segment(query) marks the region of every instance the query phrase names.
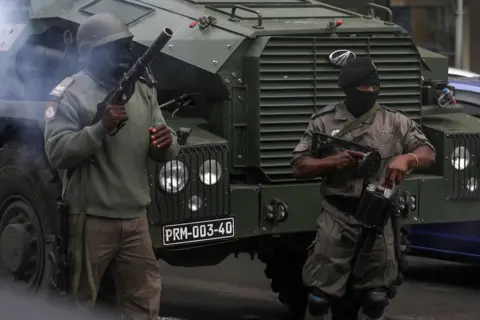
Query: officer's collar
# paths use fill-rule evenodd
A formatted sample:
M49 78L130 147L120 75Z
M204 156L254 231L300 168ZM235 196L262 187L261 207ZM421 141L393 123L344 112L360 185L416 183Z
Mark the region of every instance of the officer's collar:
M335 109L334 120L347 121L352 121L356 119L346 108L344 102L340 102ZM362 122L364 123L371 124L374 122L375 116L374 116Z

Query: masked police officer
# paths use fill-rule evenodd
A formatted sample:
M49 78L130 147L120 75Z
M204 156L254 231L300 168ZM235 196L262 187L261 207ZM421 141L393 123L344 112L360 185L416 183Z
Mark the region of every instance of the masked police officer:
M317 232L315 241L303 269L304 284L311 288L305 319L325 319L331 309L346 292L347 286L359 297L360 319L382 319L384 310L388 303L387 291L394 286L398 273L398 268L394 248L394 236L390 220L386 225L383 234L379 235L375 242L363 278L352 280L351 273L355 256L355 243L346 239L358 238L361 231L360 225L354 216L359 204L359 199L365 186L364 178L353 175L352 170L364 153L346 150L331 154L325 154L320 157L311 157L312 138L316 131L340 136L345 139L378 149L382 159L380 170L372 182L389 188L402 181L409 170L428 167L435 159L435 150L416 124L402 113L380 106L376 102L380 89L380 83L377 69L370 58L358 58L349 61L340 71L339 84L346 94L345 100L335 105L325 107L313 115L306 131L293 153L292 163L294 176L298 178L311 178L322 176L321 201L322 211L317 222ZM357 319L357 314L342 317L338 319Z
M159 310L161 285L159 267L153 250L145 208L151 201L147 170L148 157L158 162L175 158L179 150L175 134L166 124L158 105L156 90L140 80L135 84L132 96L124 106L109 105L96 123L97 104L103 100L110 89L114 88L118 80L133 64L131 53L133 36L123 22L110 14L98 14L88 18L78 29L76 42L82 71L63 80L52 92L45 114L46 126L44 135L46 154L54 167L67 170L64 180L64 197L69 206L70 232L69 245L72 261L72 290L82 306L92 306L95 302L101 279L108 266L111 267L124 319L156 320ZM123 122L127 123L114 135L109 135Z

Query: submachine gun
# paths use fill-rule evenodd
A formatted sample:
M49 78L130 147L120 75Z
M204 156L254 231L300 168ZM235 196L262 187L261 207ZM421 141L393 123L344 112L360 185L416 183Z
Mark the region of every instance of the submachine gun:
M364 157L358 161L356 169L354 173L356 177L364 177L368 179L375 175L379 171L381 163L381 155L377 150L368 146L365 146L355 142L346 140L335 136L324 133L317 132L313 134L312 147L312 156L316 157L320 157L331 150L338 148L342 148L354 151L357 151L365 153Z
M364 186L358 207L354 215L356 219L362 226L362 230L355 242L355 249L356 255L352 271L352 276L357 279L363 277L368 260L376 239L378 235L382 234L385 226L390 218L391 220L395 238L395 253L399 266L399 272L396 285L401 285L405 263L402 251L402 239L400 229L400 217L406 209L405 204L405 199L408 195L396 195L397 187L389 189L368 182L377 175L381 165L381 154L374 148L366 146L331 135L323 133L314 133L312 144L312 156L317 157L323 156L330 148L342 148L354 151L359 151L365 153L364 157L358 161L354 174L357 177L363 177L366 182Z
M157 56L173 35L172 29L165 28L146 51L137 59L133 65L120 79L116 87L107 94L103 101L99 103L93 123L100 121L105 111L106 106L110 104L123 105L130 99L134 91L135 84L142 76L146 76L148 82L154 85L155 81L149 69L149 65ZM57 213L59 217L59 221L56 226L55 247L56 254L49 252L49 258L55 268L51 281L56 291L62 295L66 295L70 288L69 278L70 274L69 268L70 264L68 250L69 227L68 214L69 208L68 203L63 199L57 200ZM85 166L80 165L79 167L67 171L68 181L75 170L82 170L81 175L81 188L85 189ZM108 134L114 136L126 123L121 123L114 131Z

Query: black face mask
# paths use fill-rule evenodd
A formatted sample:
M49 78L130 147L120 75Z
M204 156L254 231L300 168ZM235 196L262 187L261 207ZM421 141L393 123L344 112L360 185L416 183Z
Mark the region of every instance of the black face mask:
M346 94L345 105L348 111L357 118L363 114L369 111L375 104L379 94L379 89L372 91L364 91L360 90L355 87L344 90Z
M129 39L125 39L97 47L92 52L90 61L88 65L87 70L99 81L109 86L115 85L120 78L132 67L133 63L132 54L131 55L132 41Z

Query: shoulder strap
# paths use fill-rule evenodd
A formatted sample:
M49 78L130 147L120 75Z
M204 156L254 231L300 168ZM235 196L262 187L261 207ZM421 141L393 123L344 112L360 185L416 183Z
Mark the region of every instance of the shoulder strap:
M50 92L49 97L51 101L58 102L61 100L63 94L74 81L74 77L68 77L63 80Z
M334 136L338 137L342 136L356 127L361 123L370 119L375 115L379 108L379 104L375 104L370 110L359 117L348 123Z

